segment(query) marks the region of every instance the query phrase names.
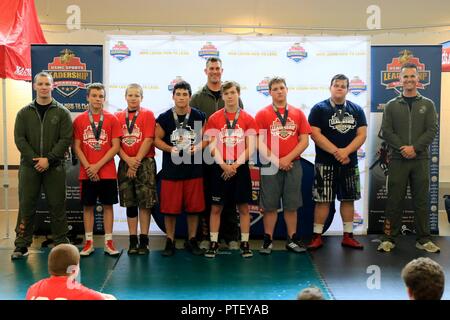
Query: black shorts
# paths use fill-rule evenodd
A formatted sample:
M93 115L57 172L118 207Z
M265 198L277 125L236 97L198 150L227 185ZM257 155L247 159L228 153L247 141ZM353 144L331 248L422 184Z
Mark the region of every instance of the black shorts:
M353 201L361 199L360 184L360 177L358 165L329 165L317 163L315 165L315 173L313 191L313 197L315 202L331 202L335 200L336 196L339 201Z
M83 206L93 206L97 204L97 197L102 205L112 205L118 203L118 194L117 179L105 179L96 182L89 180L82 180L81 187L81 202Z
M210 178L211 196L212 205L224 205L224 203L233 203L240 204L249 203L252 199L252 187L250 171L247 163L238 167L236 175L230 179L225 181L221 176L223 172L219 165L215 164L212 165L212 170Z

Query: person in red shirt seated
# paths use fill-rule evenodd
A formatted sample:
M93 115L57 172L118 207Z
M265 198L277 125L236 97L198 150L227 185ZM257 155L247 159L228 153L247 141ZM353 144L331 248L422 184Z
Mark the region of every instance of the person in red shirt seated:
M74 245L68 244L60 244L52 249L48 257L48 269L50 277L39 281L31 286L28 290L26 296L26 300L117 300L113 295L101 293L86 287L79 283L76 279L80 271L79 267L80 255L78 249Z

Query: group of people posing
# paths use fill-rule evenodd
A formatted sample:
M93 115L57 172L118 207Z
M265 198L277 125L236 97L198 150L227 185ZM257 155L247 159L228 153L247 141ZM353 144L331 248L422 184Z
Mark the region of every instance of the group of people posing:
M242 257L249 259L253 254L249 244L251 218L249 213L252 191L249 163L253 158L260 168L260 206L264 223L264 238L259 253L271 254L274 230L281 201L287 230L286 249L298 253L322 247L324 243L322 235L331 204L338 198L343 222L343 246L361 250L364 246L353 237L354 201L360 199L360 188L357 152L367 138L367 123L363 108L346 99L350 80L343 74L336 74L330 81L330 98L318 103L311 109L308 120L303 112L287 102L288 87L284 78L274 77L268 82L272 103L259 110L255 117L246 112L240 96L240 85L233 81L222 82L222 61L218 58L208 58L205 70L208 83L193 96L190 84L183 80L175 84L172 91L173 107L155 117L152 111L141 106L144 96L140 84L129 84L125 92L126 108L115 115L105 110L105 87L99 83L92 83L87 89L88 110L77 116L72 123L69 111L52 98L53 81L50 75L43 72L36 75L33 82L36 99L18 112L15 127L15 142L21 154L19 174L19 211L13 260L26 256L32 240L36 203L43 185L51 216L51 231L56 245L69 242L67 236L68 228L65 210L65 179L64 156L71 145L80 162L81 201L84 209L85 244L79 254L83 257L93 253L94 208L98 200L103 206L103 219L105 234L104 253L114 256L120 254L113 242L113 204L117 203L126 208L130 236L128 253L146 255L149 251L149 228L152 209L158 204L163 215L167 237L163 257L175 254L175 229L177 217L185 211L187 218L187 238L183 246L192 254L215 258L221 239L231 248L240 249ZM387 252L393 249L401 226L402 204L409 181L415 206L417 238L416 248L438 253L439 249L430 239L427 204L428 198L428 149L437 131L437 118L433 102L417 93L418 74L416 65L407 64L402 67L399 80L403 83L403 93L385 105L381 134L391 149L385 231L378 250ZM301 181L302 177L301 155L308 146L310 134L315 143L316 153L313 193L315 204L314 230L311 242L306 245L297 237L297 211L302 205ZM158 198L156 184L155 148L162 150L161 189ZM121 158L117 171L114 158L117 154Z

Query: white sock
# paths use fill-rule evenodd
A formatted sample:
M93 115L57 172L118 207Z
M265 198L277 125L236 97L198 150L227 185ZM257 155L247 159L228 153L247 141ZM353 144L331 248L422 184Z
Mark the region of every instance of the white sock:
M321 224L314 223L314 227L313 232L317 234L322 234L323 232L324 226L325 225Z
M353 233L353 222L345 222L343 224L345 234L346 233Z
M93 232L89 232L85 233L85 240L88 241L93 241Z
M104 238L105 242L105 243L110 240L112 240L112 234L105 234L105 240Z
M248 242L249 240L249 233L241 233L241 241L244 242Z
M218 242L218 234L220 233L216 232L210 232L210 236L211 242Z

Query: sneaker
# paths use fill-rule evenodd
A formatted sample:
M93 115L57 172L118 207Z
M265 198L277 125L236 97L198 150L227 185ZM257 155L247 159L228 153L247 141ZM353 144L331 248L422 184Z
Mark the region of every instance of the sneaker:
M208 250L210 245L210 241L208 240L202 240L200 243L199 248L204 250Z
M300 241L296 240L294 240L296 235L295 234L291 237L293 238L288 237L286 245L286 249L294 252L299 253L306 252L306 248L304 244Z
M148 235L140 234L139 239L138 254L141 255L145 255L149 254L149 250L148 246L149 240Z
M378 247L377 250L381 252L390 252L394 247L395 249L395 244L393 242L389 241L382 241Z
M27 247L16 247L11 256L11 259L14 260L21 259L29 255Z
M114 245L113 240L108 240L105 242L104 249L104 253L111 256L116 256L120 254L121 253L117 250L116 249Z
M322 235L318 233L314 233L311 241L308 245L307 248L310 250L315 250L320 248L323 246L323 242Z
M418 243L420 242L416 242L416 248L427 251L427 252L434 253L438 253L440 252L440 248L435 244L431 241L429 241L423 244Z
M130 255L137 254L138 252L138 240L137 235L130 235L129 238L130 239L128 253Z
M240 248L238 241L237 241L231 240L233 241L228 242L228 246L229 250L239 250Z
M94 250L93 241L91 240L87 240L84 247L83 248L80 252L80 256L88 256L92 253L93 253L95 249Z
M245 242L241 242L240 248L241 252L241 256L244 258L249 258L253 256L253 254L251 250L250 249L249 242L247 241L243 241Z
M263 244L260 250L259 251L260 254L267 255L271 254L272 250L272 245L273 247L271 236L268 234L264 234L263 243Z
M165 249L162 251L161 255L165 257L173 256L175 253L175 241L169 238L167 238L166 241Z
M219 243L214 241L210 243L210 246L206 252L205 252L204 256L208 258L215 258L216 255L219 248Z
M357 249L362 249L365 247L353 237L353 233L349 233L345 232L341 243L342 246Z
M185 249L192 254L197 256L204 255L205 251L203 249L199 248L197 241L195 238L191 238L190 240L186 240L184 244Z

